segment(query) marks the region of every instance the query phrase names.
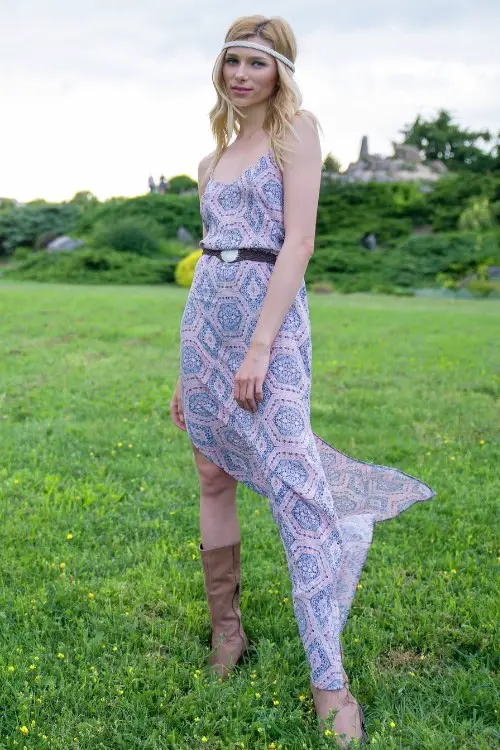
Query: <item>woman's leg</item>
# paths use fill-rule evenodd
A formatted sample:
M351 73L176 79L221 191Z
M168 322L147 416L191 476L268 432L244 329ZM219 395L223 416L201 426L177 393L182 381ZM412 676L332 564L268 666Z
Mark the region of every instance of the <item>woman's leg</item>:
M227 677L243 652L248 646L248 639L242 627L240 605L240 534L236 504L237 481L214 463L209 461L200 450L193 446L194 453L200 481L200 524L202 540L200 551L204 572L205 586L211 619L212 631L212 654L209 662L220 677Z
M235 479L214 463L208 460L204 454L192 444L196 464L199 476L200 486L200 527L203 549L207 550L236 544L240 542L240 533L236 502L237 480Z

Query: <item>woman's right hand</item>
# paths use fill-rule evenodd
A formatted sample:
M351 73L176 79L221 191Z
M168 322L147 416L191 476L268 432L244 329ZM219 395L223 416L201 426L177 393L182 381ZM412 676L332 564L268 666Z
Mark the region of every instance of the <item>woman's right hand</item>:
M180 379L177 383L170 405L170 412L172 420L177 427L182 430L187 431L185 423L182 401Z

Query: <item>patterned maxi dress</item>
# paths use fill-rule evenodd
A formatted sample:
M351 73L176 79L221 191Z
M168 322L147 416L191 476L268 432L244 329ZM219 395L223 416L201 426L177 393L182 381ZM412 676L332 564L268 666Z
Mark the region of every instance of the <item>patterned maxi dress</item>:
M429 500L435 493L429 486L397 469L359 461L336 450L312 431L310 421L310 396L312 351L308 302L304 280L271 347L269 368L263 386L263 398L255 414L240 408L233 396L233 379L248 350L273 269L271 264L247 260L226 263L216 256L202 255L198 261L180 327L180 384L187 431L192 442L206 457L249 488L269 499L271 511L282 539L292 583L294 613L310 667L312 682L321 689L339 689L344 683L341 668L340 640L371 541L374 523L396 516L416 502ZM201 247L220 249L255 247L278 253L284 241L282 176L271 150L230 184L209 179L201 203L201 214L207 232Z

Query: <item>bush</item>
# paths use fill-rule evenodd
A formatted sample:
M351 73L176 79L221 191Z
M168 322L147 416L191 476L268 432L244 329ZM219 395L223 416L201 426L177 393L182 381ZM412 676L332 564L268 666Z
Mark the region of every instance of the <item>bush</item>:
M33 255L33 249L30 247L21 246L17 247L12 256L14 260L19 262L24 261Z
M34 250L38 251L44 249L54 240L61 236L60 232L53 231L45 232L38 236L35 242L34 246Z
M328 281L319 281L311 284L310 288L312 292L321 294L324 293L329 294L335 291L334 287L332 283Z
M47 282L93 284L155 284L174 283L175 262L167 258L148 258L106 249L84 248L80 250L35 254L16 269L7 269L3 276L24 280Z
M188 255L178 263L175 269L175 281L179 286L189 288L191 285L194 275L195 268L198 261L202 254L202 250L196 250Z
M199 200L197 196L188 196L149 194L131 199L117 198L92 206L80 214L80 219L78 225L78 235L93 233L98 224L113 224L122 219L143 217L151 219L161 226L163 238L175 240L177 236L177 230L180 226L184 226L196 240L202 236L202 226L199 208Z
M499 236L495 233L481 234L456 232L424 236L413 236L395 246L372 251L367 250L359 244L352 230L317 238L314 251L306 272L306 283L311 284L318 281L331 281L340 292L360 292L382 289L401 294L404 289L433 286L442 283L444 279L457 280L463 278L487 261L490 265L500 263Z
M66 204L35 203L17 207L0 212L0 254L10 255L16 247L21 246L34 247L37 240L46 233L50 232L55 237L65 234L71 234L75 228L81 211L78 206Z
M161 256L170 258L172 260L178 262L192 252L193 248L186 245L180 242L171 240L163 240L160 244L159 252Z
M491 295L496 289L496 285L491 281L483 280L479 279L475 279L467 283L466 286L469 292L475 296L485 298Z
M469 205L460 215L458 223L458 228L462 231L479 231L492 229L495 223L495 217L489 199L485 196L472 199Z
M97 247L109 247L119 252L123 252L150 257L158 254L161 248L162 230L158 223L147 217L125 217L109 223L102 222L97 226L93 236L93 245Z

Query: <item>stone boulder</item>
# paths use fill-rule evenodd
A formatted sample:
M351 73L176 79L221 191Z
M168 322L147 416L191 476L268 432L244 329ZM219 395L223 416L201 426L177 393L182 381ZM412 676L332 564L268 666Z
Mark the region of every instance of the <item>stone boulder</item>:
M74 250L79 248L85 245L85 241L74 239L68 236L60 236L49 243L46 247L47 252L56 252L61 251Z

